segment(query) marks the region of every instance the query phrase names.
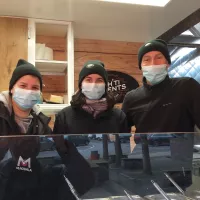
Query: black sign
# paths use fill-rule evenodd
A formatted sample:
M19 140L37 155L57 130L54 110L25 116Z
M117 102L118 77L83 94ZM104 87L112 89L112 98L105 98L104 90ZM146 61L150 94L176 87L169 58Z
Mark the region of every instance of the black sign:
M113 92L116 98L117 102L118 103L122 103L125 96L127 92L128 92L139 87L139 85L137 81L131 76L122 72L116 71L108 71L108 91L109 91Z

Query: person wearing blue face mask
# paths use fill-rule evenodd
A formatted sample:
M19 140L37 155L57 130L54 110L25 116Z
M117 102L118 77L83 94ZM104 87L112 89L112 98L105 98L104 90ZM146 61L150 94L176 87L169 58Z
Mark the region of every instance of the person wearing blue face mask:
M46 116L42 113L37 114L33 110L34 105L41 102L42 81L42 77L39 71L30 63L24 60L20 59L18 62L16 67L12 75L9 86L9 91L5 91L0 94L0 135L9 135L26 134L30 135L43 134L48 134L53 133L48 125L50 118Z
M0 199L4 199L9 200L14 198L14 196L18 199L46 199L75 199L72 194L62 174L63 170L61 164L56 167L42 166L37 159L40 149L40 141L38 137L33 137L29 135L49 135L53 133L48 125L50 120L51 119L42 113L37 111L34 105L41 102L42 82L42 77L39 71L30 63L24 60L20 59L12 75L9 86L9 91L2 92L0 95L0 136L5 136L22 135L19 137L10 139L6 138L0 138L0 162L2 163L0 167ZM60 156L62 161L66 168L67 173L65 174L74 185L73 185L81 195L88 191L94 185L94 180L91 168L87 162L79 153L72 143L64 140L63 136L54 138L56 149ZM30 165L34 168L31 173L25 174L16 168L17 166L17 162L20 157L25 160L30 159ZM1 162L8 150L10 150L12 156L7 161ZM23 133L30 136L28 137L22 137Z
M153 132L193 132L195 124L200 128L200 84L192 78L169 78L168 73L168 67L170 67L171 61L169 52L165 41L158 39L147 42L139 49L138 56L138 61L139 67L143 74L143 85L135 90L129 92L125 97L122 108L126 115L128 120L129 126L136 126L136 133Z
M97 60L92 60L85 63L79 75L79 89L72 97L71 105L69 107L65 108L57 115L53 130L54 134L78 134L101 133L126 133L130 131L127 126L126 116L120 109L114 108L115 102L114 96L113 96L107 91L108 83L108 76L106 71L102 62Z

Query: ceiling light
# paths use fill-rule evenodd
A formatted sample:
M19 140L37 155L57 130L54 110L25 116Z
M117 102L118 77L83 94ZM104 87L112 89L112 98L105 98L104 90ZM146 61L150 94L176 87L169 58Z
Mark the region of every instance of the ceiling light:
M115 3L119 3L134 4L145 5L154 6L163 7L167 5L168 2L169 4L170 0L96 0L99 1L110 2Z

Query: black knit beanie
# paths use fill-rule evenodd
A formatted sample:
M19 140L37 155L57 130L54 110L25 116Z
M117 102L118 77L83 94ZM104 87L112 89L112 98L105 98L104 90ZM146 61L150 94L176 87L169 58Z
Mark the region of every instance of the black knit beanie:
M18 62L16 67L14 71L13 72L12 76L10 80L9 89L10 92L11 90L17 81L22 77L26 75L32 75L38 78L40 82L40 88L42 92L42 77L40 73L35 66L30 63L22 59L21 58Z
M92 74L97 74L101 76L104 80L107 87L108 80L108 76L106 71L104 67L104 63L100 62L102 61L96 60L89 60L91 61L86 62L83 67L79 74L79 88L81 88L81 84L84 78L89 75Z
M164 41L160 39L154 39L156 40L152 40L143 45L139 50L138 55L138 61L139 69L141 69L141 64L143 56L147 53L153 51L158 51L162 53L165 57L169 64L171 64L171 60L169 52L167 47L167 43Z

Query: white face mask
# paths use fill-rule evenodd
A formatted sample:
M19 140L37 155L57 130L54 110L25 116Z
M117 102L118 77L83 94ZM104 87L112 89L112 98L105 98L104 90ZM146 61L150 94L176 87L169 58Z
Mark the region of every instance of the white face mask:
M82 93L89 99L93 100L97 100L101 98L105 93L105 84L88 83L84 83L83 81L82 86Z
M163 65L158 65L144 66L142 67L143 75L146 79L149 82L153 85L157 84L163 81L166 77L168 73L167 69L167 65L165 64L161 64Z
M35 104L40 103L41 99L40 91L39 90L37 91L23 89L19 88L15 88L13 93L12 97L16 104L23 110L27 110L32 108Z

